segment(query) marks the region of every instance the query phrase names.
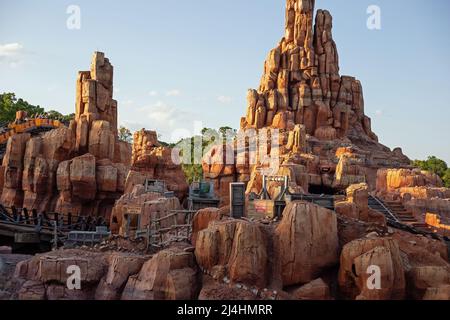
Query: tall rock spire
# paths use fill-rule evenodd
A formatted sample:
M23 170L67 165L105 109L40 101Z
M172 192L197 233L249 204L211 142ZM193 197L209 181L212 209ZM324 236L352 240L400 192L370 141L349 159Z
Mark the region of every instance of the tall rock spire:
M377 140L370 127L370 119L364 115L364 104L361 83L353 77L339 75L339 59L336 45L332 36L332 16L327 10L318 10L314 19L314 0L286 0L286 14L285 35L276 48L270 51L265 63L264 71L258 91L250 90L248 94L248 105L247 116L241 120L241 129L271 127L290 130L297 124L305 125L307 133L321 140L332 140L347 137L350 131L353 135L364 136L366 140Z
M315 0L286 0L286 18L284 35L276 47L270 51L264 64L264 69L258 90L250 89L247 95L247 115L241 119L241 127L238 140L241 144L234 142L235 158L237 165L224 164L223 157L216 156L229 147L220 146L211 150L204 158L203 168L204 178L213 181L218 196L226 203L229 190L228 184L234 181L247 182L247 192L259 194L262 190L262 175L274 175L289 176L289 187L294 193L331 191L344 190L353 183L367 182L373 189L376 184L374 171L389 166L399 167L411 163L399 150L393 151L379 143L377 136L371 131L371 119L365 115L363 93L361 83L353 77L340 75L338 51L332 35L332 15L326 10L315 10ZM256 137L263 137L268 134L277 141L264 142L258 141L258 146L249 144ZM267 190L276 190L276 186L268 186ZM268 150L260 149L260 142ZM279 196L274 191L271 196ZM252 157L257 161L249 161Z

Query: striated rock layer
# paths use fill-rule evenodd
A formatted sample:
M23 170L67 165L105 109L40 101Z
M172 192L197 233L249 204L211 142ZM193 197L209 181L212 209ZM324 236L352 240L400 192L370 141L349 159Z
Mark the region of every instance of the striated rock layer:
M132 151L131 168L126 180L125 193L131 193L135 185L144 183L145 179L155 179L164 181L168 190L174 191L177 197L181 199L186 196L188 190L188 186L185 175L180 165L172 163L172 149L161 145L158 141L156 132L142 129L134 134Z
M27 133L15 135L9 139L0 176L2 189L1 196L1 203L7 206L13 206L41 211L56 211L62 213L70 212L75 215L96 215L108 217L115 201L124 190L126 177L131 157L131 147L128 143L117 140L117 103L113 98L113 67L103 53L95 52L93 57L90 71L79 71L76 88L76 110L75 119L71 121L69 128L64 127L53 130L40 136L32 137Z
M332 17L327 10L318 10L314 17L315 0L287 0L285 35L274 49L270 51L264 65L264 69L259 88L249 90L247 97L248 102L246 115L241 120L240 138L232 145L214 148L204 157L203 166L204 176L215 183L215 189L226 203L224 195L230 182L236 181L249 182L248 192L256 192L261 190L261 171L265 170L265 174L286 174L286 166L290 167L288 175L294 186L302 187L303 191L322 189L344 190L352 184L364 182L368 183L372 191L375 187L377 169L385 167L409 166L409 160L398 147L393 151L379 143L371 128L371 119L365 115L363 91L360 81L353 77L340 75L338 52L332 34ZM263 152L259 147L255 157L258 161L252 162L249 153L257 148L249 143L257 135L259 140L264 133L272 138L269 142L261 141L262 147L267 147ZM228 149L234 150L235 163L224 165L219 164ZM280 157L280 163L272 160L264 161L269 156ZM274 137L278 129L278 137Z

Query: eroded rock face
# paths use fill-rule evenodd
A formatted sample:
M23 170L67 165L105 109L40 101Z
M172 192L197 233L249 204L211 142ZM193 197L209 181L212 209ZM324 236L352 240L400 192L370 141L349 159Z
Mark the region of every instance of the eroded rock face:
M371 191L375 189L377 168L409 166L409 160L398 147L393 151L379 143L371 128L371 119L365 115L362 83L354 77L340 75L338 51L332 35L332 16L327 10L317 10L314 19L315 0L288 0L286 4L286 14L285 35L274 49L270 51L264 64L264 69L259 88L248 90L246 115L240 119L240 138L228 145L215 147L204 157L203 164L204 176L214 182L217 195L226 203L226 194L230 183L234 181L249 182L253 191L256 186L253 179L258 171L265 170L265 175L275 175L283 164L290 163L306 167L306 177L295 183L307 192L308 186L345 190L349 185L367 182ZM270 138L259 146L248 146L254 136L257 141L267 134ZM225 154L234 155L234 162L224 162ZM270 156L279 157L280 163L275 164L273 160L266 160ZM254 157L250 156L251 150L256 150ZM248 140L240 145L239 140ZM347 152L339 152L343 147Z
M97 51L93 56L91 71L80 72L77 79L76 109L75 118L68 128L62 127L33 138L28 134L17 134L10 138L3 162L3 181L1 203L7 206L14 206L31 210L66 213L70 212L74 215L96 215L108 218L114 202L124 190L125 177L131 157L131 146L117 139L117 103L113 98L113 67L103 53Z
M199 290L199 282L197 278L197 269L192 251L187 252L180 246L161 251L153 257L122 252L106 252L86 251L77 249L71 250L61 250L39 255L24 261L27 257L18 260L13 277L10 275L15 285L12 285L5 298L13 297L22 300L110 300L127 299L164 300L173 299L184 300L197 298ZM81 290L69 290L66 282L71 273L67 273L67 268L74 265L80 267L81 285Z
M320 278L317 279L312 281L302 286L301 287L290 292L296 299L303 300L330 300L331 298L329 285Z
M160 252L144 264L138 274L129 278L122 295L122 300L188 300L195 299L198 293L197 276L197 269L194 260L193 254L179 249L169 249Z
M352 241L344 246L341 254L339 276L338 280L341 293L346 297L351 299L370 300L382 300L403 299L405 296L405 275L399 248L397 241L390 238L367 238ZM373 273L379 271L380 279L380 289L374 291L372 285L376 285L370 277ZM374 271L373 266L378 267L377 271Z
M226 277L234 283L242 283L262 288L273 286L278 288L307 283L315 279L326 269L337 265L339 256L339 248L336 216L333 212L309 203L296 202L288 205L284 212L282 221L275 228L258 223L232 219L210 222L207 228L200 231L197 236L195 246L195 254L200 268L209 274L215 279L221 280Z
M284 286L307 283L315 279L322 271L328 267L332 267L338 263L339 255L339 247L336 214L330 210L307 203L303 202L289 203L283 213L283 219L275 231L280 242L279 246L282 269L282 277Z
M377 192L378 196L389 201L395 201L402 204L406 210L410 211L417 220L422 223L426 223L426 214L433 214L440 219L441 223L446 226L450 226L450 189L441 187L443 186L442 180L435 174L417 169L384 169L377 172ZM436 229L440 232L440 227Z
M196 241L198 237L198 233L203 230L207 228L212 221L216 221L220 220L224 217L225 213L221 209L213 208L200 209L194 216L192 224L192 234L191 243L195 248Z
M197 262L202 269L207 270L214 275L215 278L222 279L227 276L234 282L240 282L258 286L262 288L270 282L268 252L268 238L261 225L249 222L233 220L211 222L208 228L199 232L197 237L195 254Z
M396 231L393 237L398 243L402 254L402 261L405 272L407 295L407 299L437 299L443 294L445 294L445 289L450 283L450 265L448 262L448 249L445 243L425 237L414 235L404 232Z
M165 181L167 189L174 192L179 199L183 199L187 195L188 185L184 173L180 165L174 164L172 160L172 149L161 146L157 139L157 135L155 131L148 131L143 129L134 134L131 169L127 176L125 188L125 193L131 193L135 185L144 183L145 179L156 179Z
M162 194L156 193L146 193L143 185L136 185L133 190L133 192L124 194L115 204L111 215L110 224L110 228L113 233L117 233L124 236L127 232L127 222L125 217L129 209L129 208L138 209L140 210L135 214L139 214L140 224L138 227L142 230L145 230L152 220L159 219L169 215L174 210L181 210L182 208L179 199L175 197L166 198ZM175 224L173 219L164 221L160 224L161 228L169 227L173 224ZM180 224L184 224L184 215L180 215L175 220Z
M147 259L146 257L122 253L114 253L109 258L109 265L107 273L101 280L95 292L95 300L116 300L120 299L120 294L125 286L129 277L138 274Z

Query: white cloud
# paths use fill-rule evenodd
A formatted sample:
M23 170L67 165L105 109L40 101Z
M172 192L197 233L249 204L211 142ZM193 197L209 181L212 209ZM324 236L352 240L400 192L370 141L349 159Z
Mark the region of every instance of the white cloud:
M166 92L166 96L179 96L181 94L180 90L176 89L171 89L173 90L170 90Z
M165 141L172 142L176 142L179 138L180 132L187 133L180 135L190 136L194 135L193 131L194 123L199 120L199 117L195 114L189 111L168 104L160 100L154 104L140 108L139 113L140 115L145 114L149 120L146 129L151 130L156 130L162 137Z
M217 98L217 99L220 103L227 104L231 103L232 99L231 97L222 95Z
M142 129L146 127L146 126L144 123L132 121L130 120L125 120L120 122L120 126L123 126L127 128L133 133Z
M126 106L130 106L134 104L134 101L129 99L130 100L125 100L120 102L121 104Z
M24 54L24 46L18 43L9 43L7 44L0 44L0 63L3 63L2 62L7 64L11 67L15 67L19 64L20 64L22 59L22 55Z
M153 97L158 95L158 92L153 90L148 93L150 95L148 96L153 96Z
M376 110L375 114L377 117L381 117L383 114L383 110Z

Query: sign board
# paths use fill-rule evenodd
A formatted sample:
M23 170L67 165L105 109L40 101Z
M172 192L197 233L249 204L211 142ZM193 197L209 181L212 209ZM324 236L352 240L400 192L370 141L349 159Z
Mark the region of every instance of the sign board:
M125 212L128 214L133 214L138 215L142 213L142 206L133 206L129 205L131 206L126 206L125 208Z
M249 218L258 219L263 219L267 217L271 218L272 219L276 216L275 209L275 202L272 200L252 200L254 201L249 201L247 208L247 215Z
M40 237L38 233L15 233L14 236L15 243L27 244L31 244L40 243Z

